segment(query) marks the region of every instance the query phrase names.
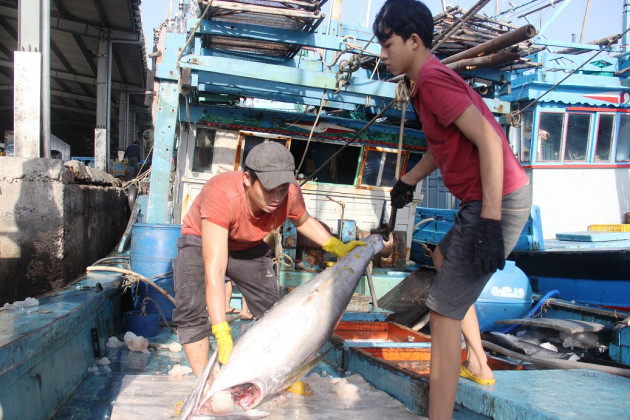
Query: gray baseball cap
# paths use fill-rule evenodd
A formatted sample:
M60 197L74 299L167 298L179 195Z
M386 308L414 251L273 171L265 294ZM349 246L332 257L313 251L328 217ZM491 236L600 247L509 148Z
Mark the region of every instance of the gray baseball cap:
M292 154L285 146L276 142L271 141L257 145L251 149L246 158L245 163L245 167L253 170L265 189L273 189L283 184L290 183L298 184L295 180L295 162Z

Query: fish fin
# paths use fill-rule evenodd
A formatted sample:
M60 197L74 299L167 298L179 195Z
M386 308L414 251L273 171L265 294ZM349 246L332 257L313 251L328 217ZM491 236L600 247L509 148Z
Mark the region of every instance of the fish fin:
M320 354L316 354L308 360L298 369L289 375L286 380L287 387L293 384L304 377L307 374L326 356L327 351Z
M204 369L197 379L192 391L186 399L179 415L179 419L185 419L189 418L198 406L207 382L209 379L213 381L219 368L217 358L217 352L215 351L209 360Z

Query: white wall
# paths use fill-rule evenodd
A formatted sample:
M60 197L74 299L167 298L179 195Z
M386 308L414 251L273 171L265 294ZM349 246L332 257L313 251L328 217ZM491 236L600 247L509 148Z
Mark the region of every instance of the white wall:
M587 230L589 224L614 224L625 223L625 213L630 211L630 169L625 168L559 169L543 169L538 168L528 171L533 188L533 204L540 206L544 238L555 238L555 234Z

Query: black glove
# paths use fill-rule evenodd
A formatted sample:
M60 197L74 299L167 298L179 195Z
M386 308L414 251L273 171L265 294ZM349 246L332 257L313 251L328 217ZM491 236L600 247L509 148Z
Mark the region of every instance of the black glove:
M479 222L474 233L474 262L480 275L492 274L499 269L503 269L505 265L504 243L503 238L502 225L501 221L492 219L480 218Z
M395 184L390 192L391 202L393 207L397 208L401 208L413 201L413 193L415 190L415 185L411 185L407 184L399 179Z

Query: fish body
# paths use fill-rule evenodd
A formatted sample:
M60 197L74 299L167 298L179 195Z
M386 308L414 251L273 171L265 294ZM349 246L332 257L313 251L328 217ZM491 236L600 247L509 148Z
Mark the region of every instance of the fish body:
M245 418L261 415L250 410L267 398L280 394L310 371L323 358L318 353L329 338L347 306L367 266L373 257L383 249L382 235L371 235L366 241L366 246L357 247L333 266L328 268L294 290L279 301L247 330L235 343L228 363L220 367L215 352L199 377L180 414L180 419L190 419L200 416L241 416ZM224 406L217 410L216 399L227 391L230 395L233 403L232 411L224 412Z

